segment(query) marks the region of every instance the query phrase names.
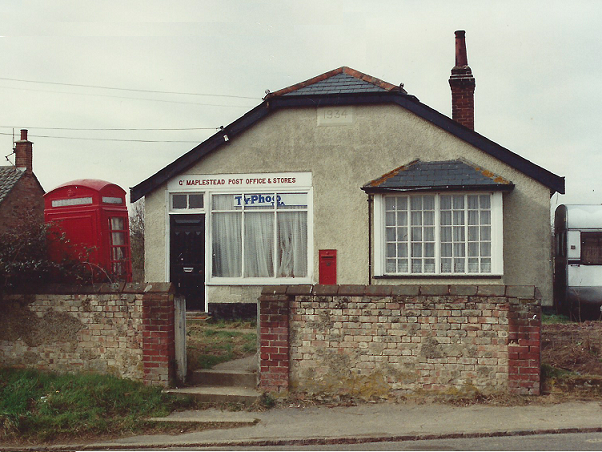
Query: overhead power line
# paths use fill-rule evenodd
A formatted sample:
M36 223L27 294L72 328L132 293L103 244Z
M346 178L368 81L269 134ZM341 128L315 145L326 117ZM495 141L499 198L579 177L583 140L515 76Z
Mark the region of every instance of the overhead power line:
M202 130L219 130L219 127L199 127L177 128L84 128L62 127L45 127L29 126L28 129L43 130L60 130L83 131L179 131ZM0 125L0 128L21 129L26 127L18 126L6 126Z
M127 142L156 143L199 143L199 140L159 140L137 139L128 139L106 138L75 137L60 136L44 135L36 134L29 137L32 138L43 138L60 139L75 140L98 141L104 141ZM0 135L11 136L11 133L6 133L0 132Z
M0 77L0 80L21 82L64 86L79 87L122 91L141 92L145 93L168 94L215 97L221 97L243 99L249 99L256 100L260 97L254 97L231 95L218 94L200 93L182 92L170 91L150 90L130 88L111 87L107 86L67 83L43 81L38 81L21 79L2 77Z

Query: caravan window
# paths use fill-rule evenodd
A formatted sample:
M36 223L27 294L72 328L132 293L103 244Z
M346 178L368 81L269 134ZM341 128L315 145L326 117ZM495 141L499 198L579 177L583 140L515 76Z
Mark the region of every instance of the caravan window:
M582 232L581 237L581 258L582 264L589 265L602 265L602 232Z

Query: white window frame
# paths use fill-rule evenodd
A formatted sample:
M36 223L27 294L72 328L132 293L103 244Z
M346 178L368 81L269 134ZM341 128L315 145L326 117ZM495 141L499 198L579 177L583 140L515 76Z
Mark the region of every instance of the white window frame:
M242 191L218 191L212 192L205 198L206 206L206 225L209 239L207 244L206 275L206 285L274 285L297 284L310 284L313 278L313 190L310 188L305 189L299 188L292 189L281 188L269 191L261 190L246 189ZM276 193L304 194L307 198L307 209L283 209L279 212L288 212L303 211L307 212L307 274L303 277L247 277L243 276L237 277L222 277L213 275L213 258L212 260L213 246L213 223L212 219L213 209L212 207L213 203L212 197L216 195L231 195L235 194L252 195L258 194L265 195L270 195ZM278 209L266 210L263 212L273 212L275 220L277 216ZM274 223L274 234L278 234L277 233L276 221ZM244 257L244 237L243 242L242 254ZM261 210L253 210L250 212L261 212ZM244 232L244 221L242 228ZM241 215L244 215L241 210Z
M448 192L444 191L441 192L415 192L374 194L374 218L373 222L374 238L374 277L405 277L409 278L418 277L434 277L438 278L453 277L479 278L486 277L498 277L503 275L503 198L501 192L461 191ZM441 195L486 195L491 195L491 272L485 273L477 272L469 273L467 268L462 272L441 273L441 240L440 233L441 225L440 216L441 212L440 203ZM385 196L420 196L429 194L435 196L435 273L411 273L411 262L408 268L408 272L387 273L386 269L385 200Z

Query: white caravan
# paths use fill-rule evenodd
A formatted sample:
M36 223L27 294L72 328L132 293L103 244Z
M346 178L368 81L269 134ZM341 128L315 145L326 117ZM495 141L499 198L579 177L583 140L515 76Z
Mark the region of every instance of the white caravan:
M561 312L568 312L599 316L602 303L602 205L559 205L556 210L554 228L555 232L554 299L557 310Z

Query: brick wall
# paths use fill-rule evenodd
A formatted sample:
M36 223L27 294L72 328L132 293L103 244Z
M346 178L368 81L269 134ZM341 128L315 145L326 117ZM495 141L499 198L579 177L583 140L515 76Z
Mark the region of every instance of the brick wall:
M0 366L22 366L61 372L89 371L113 374L122 377L141 380L146 383L167 386L174 376L174 313L173 290L170 283L154 283L146 285L130 284L106 285L84 287L50 286L41 294L28 294L2 295L0 305L3 314L0 318Z
M44 220L44 191L33 174L29 173L24 173L4 200L0 204L0 232L4 232L10 229L34 222L42 223Z
M267 391L287 391L315 393L344 394L366 397L398 395L423 391L452 394L487 393L539 394L541 307L534 286L473 285L389 286L316 286L276 286L264 288L260 301L260 387Z

